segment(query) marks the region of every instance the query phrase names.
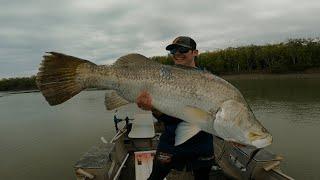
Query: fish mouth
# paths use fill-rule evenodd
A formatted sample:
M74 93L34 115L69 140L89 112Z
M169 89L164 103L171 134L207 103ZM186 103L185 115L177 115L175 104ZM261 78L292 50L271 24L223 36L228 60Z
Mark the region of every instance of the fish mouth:
M251 142L253 146L257 147L258 148L263 148L271 144L272 142L272 137L271 135L267 135L263 138L260 138L255 140Z

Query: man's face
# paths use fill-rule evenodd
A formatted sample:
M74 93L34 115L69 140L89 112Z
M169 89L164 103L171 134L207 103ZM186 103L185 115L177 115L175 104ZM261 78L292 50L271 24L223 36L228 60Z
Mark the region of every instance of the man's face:
M180 51L179 47L176 48L178 49L175 49L172 51L171 52L175 64L186 66L195 67L194 57L198 55L198 50L192 50L190 49L186 52L185 48L184 51ZM172 53L173 52L175 53Z

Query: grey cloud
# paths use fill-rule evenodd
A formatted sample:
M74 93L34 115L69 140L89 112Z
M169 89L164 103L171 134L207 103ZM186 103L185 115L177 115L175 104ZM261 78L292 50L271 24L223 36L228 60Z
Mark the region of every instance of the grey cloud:
M248 0L217 0L185 1L181 0L175 1L147 1L137 0L128 2L97 0L90 1L80 0L61 0L51 1L47 0L39 1L34 0L24 1L12 0L8 1L4 0L0 9L0 64L0 77L27 76L35 73L41 60L41 56L47 51L57 51L91 60L98 64L111 63L120 56L130 52L138 52L147 56L166 55L165 47L175 37L179 35L186 35L191 36L197 41L200 51L212 50L226 47L253 44L261 44L284 41L289 38L310 37L319 37L320 3L316 0L311 0L303 2L296 0L284 0L280 1L274 0L265 1L261 0L254 1Z

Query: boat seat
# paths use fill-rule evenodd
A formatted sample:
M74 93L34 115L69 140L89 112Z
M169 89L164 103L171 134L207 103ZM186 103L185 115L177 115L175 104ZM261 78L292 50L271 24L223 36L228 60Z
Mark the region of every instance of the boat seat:
M130 132L128 135L129 138L153 138L155 135L154 124L152 116L152 114L144 114L140 113L142 114L135 114L134 119L132 122L132 127Z

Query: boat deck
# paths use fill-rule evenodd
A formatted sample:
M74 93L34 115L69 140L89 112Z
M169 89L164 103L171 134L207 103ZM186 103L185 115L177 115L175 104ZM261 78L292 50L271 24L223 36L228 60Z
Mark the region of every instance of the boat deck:
M161 125L156 125L155 128L156 132L156 136L152 138L129 138L128 135L131 129L130 126L119 131L111 141L109 144L105 142L93 147L81 157L74 167L75 173L78 180L90 179L101 180L120 179L126 180L135 179L135 167L134 152L155 150L159 141L159 137L162 129ZM252 179L271 180L269 179L290 180L294 179L284 174L280 169L280 163L283 158L277 155L262 149L257 149L253 147L247 147L239 148L217 137L214 137L215 161L219 165L213 168L210 174L210 179L226 180L227 179ZM190 180L194 178L191 172L172 170L166 179L179 180Z
M111 169L112 163L110 160L110 154L113 150L114 146L115 145L110 143L106 144L101 144L93 147L86 153L82 156L74 166L75 170L81 169L89 174L94 175L94 179L109 179L107 171ZM120 174L118 178L120 180L135 180L135 163L134 156L133 152L131 152L122 169ZM172 170L166 179L169 180L193 180L194 178L191 172L181 171ZM228 177L224 174L222 170L218 169L219 170L212 170L210 174L210 179L219 180L227 180L232 178ZM78 172L77 175L78 179L83 178L84 174ZM113 175L110 173L110 177Z

